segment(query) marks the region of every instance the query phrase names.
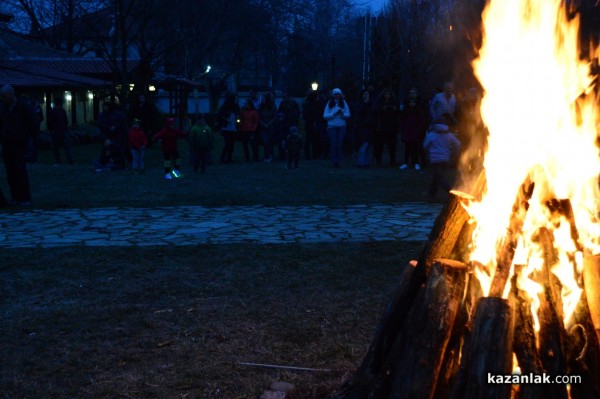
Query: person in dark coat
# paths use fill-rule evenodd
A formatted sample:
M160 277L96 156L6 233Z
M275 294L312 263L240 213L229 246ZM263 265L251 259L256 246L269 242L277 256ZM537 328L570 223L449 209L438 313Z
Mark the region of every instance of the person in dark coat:
M413 166L415 170L421 170L420 159L421 149L427 127L427 118L425 114L415 98L409 98L401 113L400 120L401 139L404 144L404 163L400 167L401 171Z
M397 136L399 128L399 107L395 97L391 89L388 88L383 90L377 107L378 123L377 131L375 135L374 144L374 157L377 165L381 165L382 161L383 146L387 145L389 154L390 165L394 167L396 160L397 140Z
M304 120L305 140L304 146L305 156L306 160L315 159L320 159L321 155L321 143L319 125L322 121L322 111L324 107L319 101L317 91L310 91L307 95L302 107L302 115Z
M133 124L133 120L138 119L140 122L140 127L144 132L149 145L152 141L152 136L154 132L154 123L155 118L158 113L156 106L148 101L145 94L139 94L137 103L132 107L130 119L130 124Z
M128 161L131 161L131 155L128 147L128 132L127 119L124 113L117 109L116 103L106 102L103 105L103 109L98 118L98 125L102 133L103 139L110 139L115 145L120 147L121 152L126 157Z
M377 120L376 109L369 90L366 89L361 92L361 101L355 105L354 115L355 121L355 130L356 128L355 138L358 149L358 154L357 165L360 167L365 167L369 166L370 160L369 154L371 149L373 138L373 133L377 125Z
M54 101L54 106L48 116L48 120L47 125L51 135L55 159L56 165L61 163L60 149L64 147L65 154L70 165L74 163L72 155L70 142L66 136L68 125L68 121L67 114L63 107L64 102L62 97L57 97Z
M2 158L6 171L7 180L12 198L11 204L26 206L31 204L31 197L26 162L27 148L29 140L36 132L37 126L36 116L27 99L21 97L17 97L13 87L9 85L5 85L0 88L0 141L2 145ZM0 202L4 199L0 197Z
M218 111L218 126L219 124L221 134L224 140L224 146L222 150L220 159L222 163L231 163L237 132L238 117L240 113L240 108L237 101L237 97L235 93L227 93L224 103L221 106Z

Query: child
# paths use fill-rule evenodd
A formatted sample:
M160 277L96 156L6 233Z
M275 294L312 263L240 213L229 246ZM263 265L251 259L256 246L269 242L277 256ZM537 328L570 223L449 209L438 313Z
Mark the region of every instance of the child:
M106 139L101 150L100 156L98 160L94 161L95 167L95 171L98 172L108 171L121 170L125 168L125 159L122 152L120 148L116 143L109 139Z
M452 160L459 154L461 143L449 129L449 119L445 115L434 120L427 133L423 145L429 157L429 161L433 170L433 177L427 194L429 199L434 200L438 187L440 187L446 191L451 189L452 183L447 172L450 167Z
M302 139L296 127L292 126L289 130L289 134L285 140L285 147L287 154L287 168L288 170L292 169L292 163L294 169L298 168L299 159L302 146Z
M200 116L196 123L192 128L190 134L190 144L194 153L193 166L194 173L198 173L198 168L200 167L201 174L205 172L208 159L214 143L214 136L210 127L206 124L203 116Z
M131 127L128 132L129 145L131 150L132 158L132 166L134 173L144 173L145 170L144 165L144 152L147 145L147 140L145 132L140 128L140 119L134 119Z
M183 138L187 135L175 126L175 118L167 118L165 127L156 134L154 135L153 140L157 141L162 138L162 147L164 158L164 163L165 179L170 180L174 177L177 178L182 177L180 170L180 163L179 165L180 158L177 145L177 138Z

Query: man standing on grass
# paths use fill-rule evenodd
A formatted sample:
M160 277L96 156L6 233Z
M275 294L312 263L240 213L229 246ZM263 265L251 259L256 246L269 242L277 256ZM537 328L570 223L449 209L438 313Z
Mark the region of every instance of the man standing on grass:
M2 145L1 155L6 171L7 180L12 198L11 204L25 206L31 205L31 198L26 163L28 141L36 131L36 118L33 110L25 99L16 96L13 86L5 85L0 88L0 141Z

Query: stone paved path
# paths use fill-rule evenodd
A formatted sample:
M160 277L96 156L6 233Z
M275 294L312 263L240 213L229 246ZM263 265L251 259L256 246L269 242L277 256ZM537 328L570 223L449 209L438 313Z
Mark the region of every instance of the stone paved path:
M396 205L359 205L331 208L323 206L275 207L258 206L240 207L210 207L194 206L147 208L111 208L48 210L33 209L22 212L0 214L0 248L80 246L141 246L164 245L193 245L205 243L231 243L250 242L279 244L284 243L313 243L317 242L406 240L421 241L427 238L434 220L441 208L440 204L418 203L405 203Z

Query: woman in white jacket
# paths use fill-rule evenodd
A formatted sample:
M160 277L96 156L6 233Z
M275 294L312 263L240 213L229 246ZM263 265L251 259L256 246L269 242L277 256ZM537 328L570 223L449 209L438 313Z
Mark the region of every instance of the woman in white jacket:
M346 120L350 118L350 112L348 104L343 98L342 92L339 88L335 88L332 92L332 97L325 107L323 117L327 123L327 131L330 147L330 154L334 167L339 167L343 156L343 147L344 137L346 133Z

